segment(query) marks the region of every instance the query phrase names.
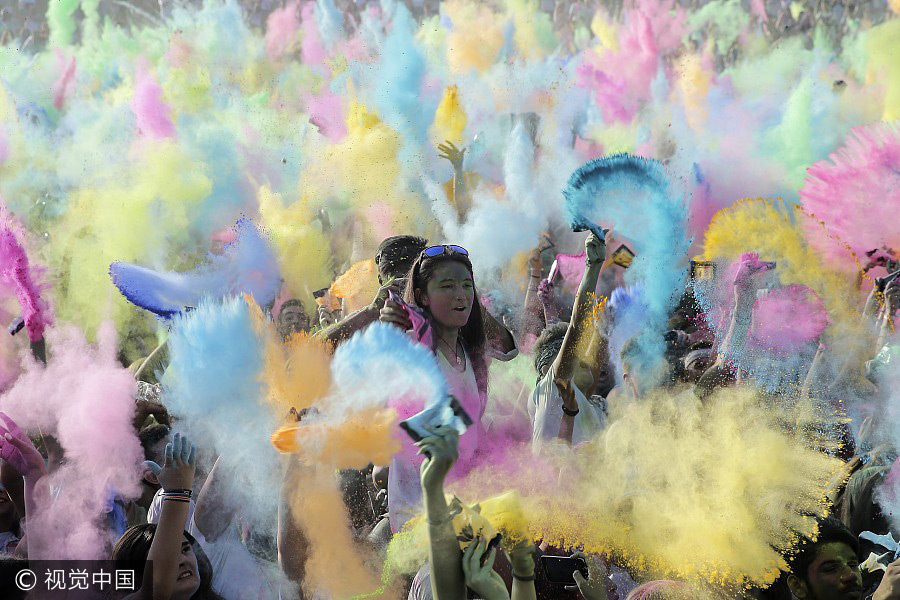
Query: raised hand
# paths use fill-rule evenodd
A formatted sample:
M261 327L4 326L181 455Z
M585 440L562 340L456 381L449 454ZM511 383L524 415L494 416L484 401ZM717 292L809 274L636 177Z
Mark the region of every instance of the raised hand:
M587 579L579 570L572 573L577 585L565 587L567 591L578 591L587 600L608 600L616 596L612 589L614 586L609 579L607 566L600 557L593 555L589 556L580 551L576 551L571 558L582 558L588 565L588 575Z
M453 166L456 171L461 171L463 163L465 151L465 148L461 149L457 148L453 143L448 140L443 143L438 145L439 155L440 157L448 160Z
M415 444L419 449L418 453L426 456L420 471L422 486L427 490L442 485L447 474L458 458L458 433L452 429L438 426L434 428L426 428L430 435Z
M587 265L602 265L606 257L606 239L599 237L591 231L588 236L585 242L586 258Z
M503 579L493 569L497 548L493 548L485 558L488 541L482 536L472 541L467 547L463 555L462 562L466 585L485 600L508 600L509 596Z
M0 458L6 461L27 480L35 481L39 478L47 474L46 466L43 458L30 439L12 419L4 413L0 412L0 417L5 427L0 427Z
M375 309L380 311L384 306L391 292L392 292L399 297L402 293L402 291L406 284L406 278L395 278L383 284L379 289L371 305Z
M390 323L395 325L404 331L407 331L412 328L412 323L403 307L399 304L390 299L386 299L383 307L380 311L379 320L384 323Z
M196 465L196 449L187 438L176 432L173 442L167 444L165 451L165 463L157 474L157 478L164 491L187 489L192 489Z

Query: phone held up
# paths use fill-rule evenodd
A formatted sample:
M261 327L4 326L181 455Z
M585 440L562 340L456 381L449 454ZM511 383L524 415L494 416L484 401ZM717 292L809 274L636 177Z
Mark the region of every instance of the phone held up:
M587 564L584 559L576 557L564 557L545 555L541 555L540 560L543 568L549 582L560 584L575 585L574 573L578 570L586 579L588 576L588 569Z

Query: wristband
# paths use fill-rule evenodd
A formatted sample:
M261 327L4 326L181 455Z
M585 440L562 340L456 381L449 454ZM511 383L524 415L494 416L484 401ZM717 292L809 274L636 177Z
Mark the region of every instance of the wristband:
M534 582L536 578L535 574L532 571L532 574L527 576L519 575L513 571L512 574L513 579L523 582Z
M188 497L192 496L192 489L175 489L165 490L164 488L163 493L164 495L171 494L188 496Z
M176 502L190 503L190 498L182 496L164 496L162 499L163 502L167 501Z
M573 411L569 409L564 405L563 404L562 409L562 410L564 414L571 417L575 417L580 411L581 410L577 408Z

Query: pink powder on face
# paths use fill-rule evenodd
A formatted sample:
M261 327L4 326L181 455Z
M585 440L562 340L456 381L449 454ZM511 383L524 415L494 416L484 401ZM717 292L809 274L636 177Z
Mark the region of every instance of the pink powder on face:
M822 300L814 291L803 285L795 284L772 290L766 295L757 300L753 309L753 317L749 339L753 345L780 353L791 353L818 339L829 323L826 309Z
M163 100L163 92L144 60L139 60L137 67L136 80L131 105L140 135L154 139L170 138L175 136L175 128L171 118L171 113L170 109Z

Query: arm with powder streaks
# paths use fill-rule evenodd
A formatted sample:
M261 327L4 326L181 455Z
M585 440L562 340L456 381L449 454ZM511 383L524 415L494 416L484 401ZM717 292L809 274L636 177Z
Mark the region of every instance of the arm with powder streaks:
M351 337L355 333L364 329L379 319L380 313L390 292L394 292L398 297L405 283L405 279L400 278L391 280L381 286L371 304L355 312L338 322L317 333L316 337L328 341L333 349Z
M571 319L561 346L553 364L553 370L557 386L569 386L574 373L577 359L577 351L585 335L589 334L589 319L593 305L591 295L596 288L597 282L604 263L606 252L606 243L591 232L585 241L586 253L586 269L576 295Z
M169 600L172 596L177 579L180 558L188 541L184 536L184 526L188 513L189 503L164 498L159 519L147 558L147 563L152 565L152 577L144 577L141 587L136 593L126 596L125 600ZM176 433L173 442L167 445L165 451L165 464L157 476L164 490L192 489L196 463L196 450L189 440Z

